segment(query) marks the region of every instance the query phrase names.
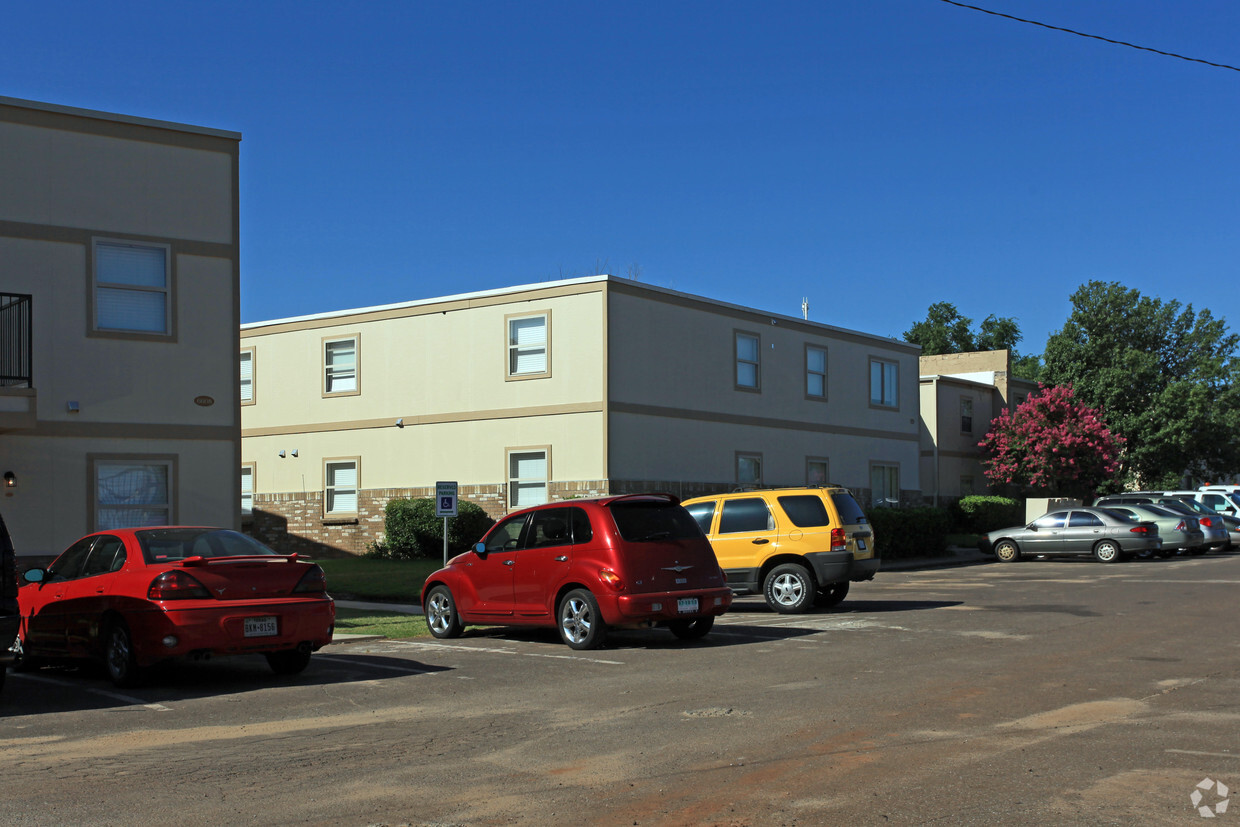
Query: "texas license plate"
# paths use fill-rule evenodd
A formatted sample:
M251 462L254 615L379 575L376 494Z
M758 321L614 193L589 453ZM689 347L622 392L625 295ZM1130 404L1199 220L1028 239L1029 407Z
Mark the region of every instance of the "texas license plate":
M697 598L682 598L678 600L678 613L693 613L699 611L699 602Z
M244 618L243 632L245 637L251 637L274 636L278 634L277 617L273 616Z

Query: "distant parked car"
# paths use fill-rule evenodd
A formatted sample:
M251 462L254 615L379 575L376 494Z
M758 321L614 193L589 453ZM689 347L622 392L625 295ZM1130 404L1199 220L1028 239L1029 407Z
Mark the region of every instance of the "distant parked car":
M1211 508L1222 515L1240 518L1240 494L1226 487L1208 487L1199 489L1196 493L1198 501Z
M1093 506L1113 508L1117 506L1138 505L1150 505L1173 512L1181 516L1195 519L1204 536L1201 550L1209 549L1220 550L1225 549L1230 543L1229 533L1221 516L1211 512L1204 506L1194 501L1186 501L1158 492L1127 492L1120 495L1109 495L1096 499ZM1167 534L1163 534L1164 544L1163 551L1169 554L1182 550L1189 550L1168 542ZM1137 515L1137 519L1148 519L1149 515L1141 516ZM1164 525L1159 522L1161 535Z
M561 639L572 649L593 649L604 645L609 628L665 627L682 640L706 636L717 617L729 609L733 595L704 534L674 496L647 494L572 500L542 505L515 512L495 525L471 551L457 556L427 578L421 595L428 627L434 638L458 637L466 625L520 625L558 628Z
M1147 521L1156 523L1162 543L1162 552L1183 552L1198 554L1205 552L1205 536L1200 527L1196 517L1171 510L1160 505L1146 503L1140 504L1106 505L1107 510L1126 516L1135 521Z
M986 534L986 543L1001 562L1015 562L1023 557L1043 555L1093 555L1099 562L1116 563L1134 554L1159 551L1162 544L1156 525L1149 521L1137 522L1105 508L1080 507L1050 512L1027 525L996 530Z
M0 516L0 689L3 689L8 665L14 660L14 653L10 648L16 639L20 617L17 600L18 586L16 567L15 550L2 516Z
M1208 518L1212 522L1216 520L1220 521L1227 532L1229 541L1226 548L1230 549L1240 546L1240 518L1227 514L1223 514L1206 504L1203 497L1208 496L1208 492L1182 490L1162 491L1165 496L1181 502L1197 513L1203 522Z
M281 555L242 533L217 528L172 526L102 531L79 539L46 568L26 570L19 594L21 625L18 634L16 668L30 669L45 661L82 658L102 660L113 683L125 687L139 682L147 666L175 657L207 658L212 655L263 654L276 674L295 674L305 668L313 652L332 640L335 606L326 591L323 569L294 555Z

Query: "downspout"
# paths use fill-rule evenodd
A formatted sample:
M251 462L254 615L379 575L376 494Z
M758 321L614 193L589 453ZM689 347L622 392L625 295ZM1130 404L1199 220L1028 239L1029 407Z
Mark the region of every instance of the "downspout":
M937 508L939 504L940 480L939 455L939 394L938 385L940 376L936 374L932 380L934 425L932 434L933 452L934 486L933 506Z

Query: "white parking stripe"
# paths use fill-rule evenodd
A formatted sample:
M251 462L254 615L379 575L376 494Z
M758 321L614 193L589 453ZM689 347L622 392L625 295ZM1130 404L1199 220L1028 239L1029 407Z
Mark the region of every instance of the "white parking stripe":
M127 703L131 705L140 706L159 712L169 712L173 710L161 704L155 703L147 703L142 699L92 687L82 687L79 681L71 681L24 673L14 673L12 677L19 680L28 680L60 686L72 686L76 689Z
M389 641L393 643L398 643L406 647L426 649L445 649L475 652L556 659L575 660L608 665L625 665L624 662L571 655L524 652L518 652L514 650L449 644L408 641Z

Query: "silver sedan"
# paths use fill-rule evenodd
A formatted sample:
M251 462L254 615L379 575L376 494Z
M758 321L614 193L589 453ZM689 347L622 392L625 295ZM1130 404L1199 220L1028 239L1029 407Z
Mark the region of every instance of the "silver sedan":
M1128 517L1135 521L1150 521L1156 524L1161 538L1163 551L1201 553L1205 551L1206 538L1195 516L1186 515L1155 504L1126 504L1106 506L1108 510Z
M1158 551L1162 545L1157 526L1151 521L1136 522L1108 508L1079 507L1050 512L1027 525L997 530L987 533L987 541L1000 562L1014 562L1023 556L1052 555L1093 555L1099 562L1113 563L1137 553Z

